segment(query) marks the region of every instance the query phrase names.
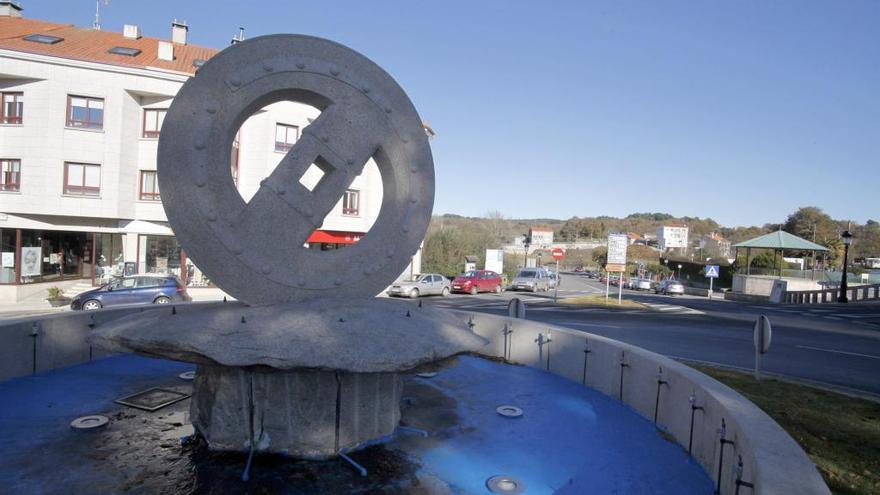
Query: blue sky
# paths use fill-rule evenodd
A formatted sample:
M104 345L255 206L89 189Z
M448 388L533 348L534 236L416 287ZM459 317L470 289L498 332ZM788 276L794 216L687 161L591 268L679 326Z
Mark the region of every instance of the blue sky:
M147 36L170 37L170 21L176 18L189 22L191 43L223 48L242 25L247 37L280 32L304 33L340 41L371 58L396 78L439 135L432 143L437 177L435 212L479 216L493 209L515 218L623 215L638 211L662 211L677 215L709 217L729 226L779 222L800 206L817 205L837 219L880 219L880 1L817 1L588 2L584 1L350 1L290 2L274 0L152 0L148 2L113 0L101 10L104 30L120 31L124 23L138 24ZM26 17L91 26L94 0L22 0Z

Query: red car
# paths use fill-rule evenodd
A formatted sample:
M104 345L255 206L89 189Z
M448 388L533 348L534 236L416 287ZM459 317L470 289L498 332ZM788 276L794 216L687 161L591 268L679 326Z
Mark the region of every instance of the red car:
M452 282L451 287L453 292L464 292L474 295L480 292L493 292L500 293L502 290L502 280L499 274L495 272L486 270L475 270L456 277Z

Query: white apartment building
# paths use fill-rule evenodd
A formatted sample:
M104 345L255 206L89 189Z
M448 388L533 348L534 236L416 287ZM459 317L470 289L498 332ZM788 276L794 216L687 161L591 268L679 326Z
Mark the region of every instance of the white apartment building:
M178 90L216 50L187 44L187 25L174 22L170 40L144 37L136 26L126 26L123 33L95 30L24 18L16 3L0 0L0 255L0 299L11 302L45 290L49 286L65 280L88 280L97 285L114 276L136 273L170 273L180 276L190 287L211 284L178 245L164 213L157 181L156 160L159 132L165 114ZM303 129L321 112L315 108L295 102L278 102L257 112L242 125L230 155L230 173L244 199L249 200L299 137ZM377 167L371 160L303 247L326 250L351 245L367 234L378 215L382 200L382 181ZM420 251L405 274L420 272Z
M675 249L686 250L688 246L688 226L681 224L674 224L670 225L665 225L657 228L657 233L658 247L662 252L668 249Z

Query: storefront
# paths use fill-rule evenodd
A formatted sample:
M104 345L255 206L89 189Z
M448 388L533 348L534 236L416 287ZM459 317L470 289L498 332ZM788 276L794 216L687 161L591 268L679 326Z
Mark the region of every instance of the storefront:
M121 265L123 257L121 235L104 233L25 229L0 229L0 284L29 284L78 279L90 280L94 284L110 277L114 272L121 273Z

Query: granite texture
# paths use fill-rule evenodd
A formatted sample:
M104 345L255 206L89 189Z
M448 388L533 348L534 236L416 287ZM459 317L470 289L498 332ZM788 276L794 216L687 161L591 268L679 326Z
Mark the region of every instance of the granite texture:
M212 281L239 300L258 305L331 297L345 298L377 295L403 271L422 242L431 216L434 197L434 167L430 147L418 113L404 91L384 70L362 55L340 44L314 37L298 35L272 35L250 39L230 47L210 59L178 92L165 118L158 146L158 180L167 217L187 254ZM322 110L248 203L237 192L230 170L230 152L235 132L247 117L267 105L279 101L298 101ZM309 235L318 227L371 157L377 164L384 184L381 211L367 236L344 250L321 251L302 248ZM311 192L298 181L313 162L326 172L320 183Z
M205 439L212 450L231 451L247 451L253 446L255 451L286 454L297 458L312 459L329 458L373 439L392 434L396 428L400 417L401 380L396 373L355 373L320 371L261 372L222 366L198 365L190 411L193 426Z
M376 298L344 302L332 300L250 307L236 302L177 311L170 308L153 309L98 325L89 337L90 342L111 351L129 352L190 362L238 367L263 366L281 370L306 369L344 371L363 373L403 371L459 353L479 351L487 341L470 330L467 325L450 318L448 313L425 306L421 308L410 302Z

